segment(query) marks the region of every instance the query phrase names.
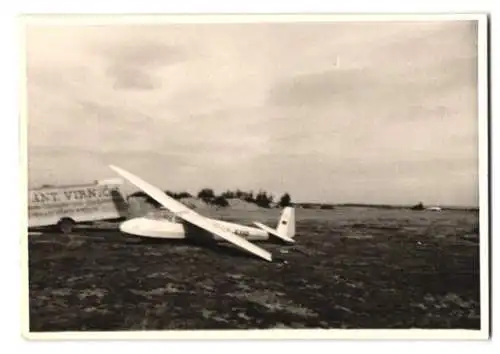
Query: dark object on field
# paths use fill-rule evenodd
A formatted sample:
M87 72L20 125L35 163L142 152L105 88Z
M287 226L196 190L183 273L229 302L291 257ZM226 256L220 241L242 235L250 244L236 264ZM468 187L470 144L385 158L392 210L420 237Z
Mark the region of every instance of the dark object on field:
M424 210L424 206L422 202L419 202L418 204L411 207L411 210Z
M229 204L227 200L222 196L218 196L214 198L211 203L214 205L221 207L225 207L229 206Z
M72 231L75 224L76 224L74 220L70 218L65 217L61 219L56 226L63 234L68 234Z

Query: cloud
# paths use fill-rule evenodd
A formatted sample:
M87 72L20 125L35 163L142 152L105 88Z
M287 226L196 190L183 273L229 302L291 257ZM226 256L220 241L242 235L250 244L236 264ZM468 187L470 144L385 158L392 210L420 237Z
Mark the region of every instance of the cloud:
M364 75L362 70L337 70L333 69L324 72L298 75L289 79L285 79L275 85L270 91L270 102L276 104L288 107L291 106L298 106L311 105L315 106L323 104L328 104L335 100L341 99L347 92L352 90L361 89L370 83L368 78Z
M159 80L154 77L153 75L149 74L143 70L136 68L124 66L120 65L108 67L107 73L114 81L113 88L118 89L135 89L150 90L161 87Z
M131 42L126 41L106 47L95 49L106 59L107 65L106 73L113 81L113 89L129 89L150 90L161 87L162 80L159 75L155 73L166 66L173 65L186 59L181 47L161 44L152 41L148 42Z

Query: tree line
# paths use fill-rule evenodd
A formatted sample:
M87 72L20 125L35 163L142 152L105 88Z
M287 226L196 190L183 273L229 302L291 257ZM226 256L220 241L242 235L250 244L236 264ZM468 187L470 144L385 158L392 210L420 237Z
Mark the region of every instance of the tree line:
M270 193L260 189L255 195L253 191L243 191L239 189L233 191L229 189L217 196L211 188L204 188L198 192L197 197L208 203L213 202L217 205L222 206L227 206L228 204L227 199L240 199L257 205L264 208L270 208L274 201L274 196ZM291 203L291 198L289 193L284 193L276 204L281 207L289 206Z
M202 188L196 195L196 197L204 201L205 203L222 207L227 207L229 204L228 199L240 199L257 205L264 208L269 208L273 206L274 197L272 194L262 190L254 194L254 191L243 191L239 189L234 191L230 190L227 190L218 195L210 188ZM284 193L275 204L280 207L285 207L291 205L292 203L291 197L289 193ZM193 195L187 192L175 192L167 190L165 193L176 200L193 197ZM130 194L130 197L143 197L150 203L159 207L159 203L141 191Z

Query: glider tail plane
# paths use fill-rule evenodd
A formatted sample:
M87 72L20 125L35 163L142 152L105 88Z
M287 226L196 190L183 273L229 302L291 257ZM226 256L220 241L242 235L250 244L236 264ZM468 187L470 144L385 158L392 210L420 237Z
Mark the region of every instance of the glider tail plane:
M293 207L285 207L283 211L280 219L276 229L278 234L286 238L292 239L295 235L295 211Z
M283 211L276 229L273 229L259 222L254 222L254 224L260 228L268 233L277 237L280 239L289 243L294 243L293 237L295 236L295 215L294 208L290 207L286 207Z

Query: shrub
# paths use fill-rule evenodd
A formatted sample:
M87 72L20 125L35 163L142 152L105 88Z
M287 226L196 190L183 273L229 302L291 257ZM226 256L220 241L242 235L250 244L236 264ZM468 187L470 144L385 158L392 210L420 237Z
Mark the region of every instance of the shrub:
M320 207L320 209L326 210L330 210L334 209L334 206L330 204L322 204Z
M265 191L260 191L257 195L255 199L255 203L259 206L261 207L268 208L270 207L270 202L271 204L273 200L273 196L272 195L268 195Z
M228 190L228 191L222 193L221 196L225 198L230 199L235 198L235 193L231 191Z
M204 188L199 192L197 196L201 199L207 202L211 200L215 197L214 192L212 189L208 188Z
M180 192L176 194L176 197L179 199L187 198L191 198L193 196L190 193L186 192Z
M422 202L417 203L419 204L413 206L413 207L410 208L413 210L423 210L424 208L424 206Z
M230 205L229 204L227 200L224 196L221 195L216 197L211 201L211 204L222 207L226 207Z
M289 194L287 193L285 193L280 199L279 205L282 207L285 207L290 206L291 202L291 198Z

